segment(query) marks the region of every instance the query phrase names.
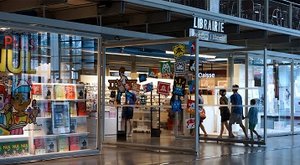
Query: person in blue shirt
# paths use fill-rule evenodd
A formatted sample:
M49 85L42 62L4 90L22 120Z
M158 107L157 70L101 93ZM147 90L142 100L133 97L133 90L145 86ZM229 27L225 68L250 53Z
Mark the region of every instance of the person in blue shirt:
M136 95L132 92L130 90L130 86L129 84L125 84L125 101L124 105L125 105L122 109L122 125L125 127L126 124L124 123L128 123L129 125L129 131L128 136L132 136L132 125L131 120L133 117L133 110L136 100Z
M255 133L258 139L258 140L262 138L261 137L256 131L255 128L258 122L258 117L257 119L258 112L258 108L254 106L256 103L255 99L253 99L250 101L251 107L249 110L249 112L247 116L249 120L249 128L251 136L252 141L253 139L253 133Z
M235 85L232 86L232 89L233 93L230 97L231 107L231 113L229 121L229 137L231 138L235 137L234 136L232 132L232 124L239 124L243 131L245 135L245 138L248 139L248 135L247 135L245 127L242 122L243 116L242 98L240 94L237 92L239 87L239 86L235 84Z

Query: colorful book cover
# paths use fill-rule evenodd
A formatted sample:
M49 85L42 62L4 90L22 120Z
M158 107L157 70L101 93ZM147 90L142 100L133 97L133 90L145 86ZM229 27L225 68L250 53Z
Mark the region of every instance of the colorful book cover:
M34 129L34 132L33 132L35 136L39 136L48 135L52 134L52 126L51 122L52 124L51 118L37 118L37 124L35 124L33 125Z
M55 137L49 137L47 138L46 139L46 152L48 153L57 152L57 141Z
M52 103L52 129L54 134L59 134L70 133L70 118L69 107L69 103L67 102L56 102Z
M54 89L55 99L63 99L61 100L66 99L66 93L64 85L54 85Z
M53 99L54 98L53 95L54 94L53 89L53 85L46 84L44 85L43 86L43 93L42 91L43 95L43 98L46 99Z
M79 150L80 148L79 140L79 136L71 136L69 137L70 151L76 150Z
M84 85L78 85L76 86L77 90L76 88L77 99L85 99L86 91L85 93Z
M70 102L70 113L71 117L73 117L77 116L77 107L76 102Z
M31 89L32 98L35 99L42 99L42 85L40 84L32 84Z
M70 133L76 133L77 131L77 119L73 118L71 118L70 123Z
M88 147L88 139L87 135L84 135L79 137L79 142L80 148L81 150L89 148Z
M28 155L29 153L29 148L28 141L15 141L13 142L1 142L0 145L0 155L3 157L11 157L15 156Z
M68 99L75 99L76 94L75 90L75 86L73 85L66 85L64 86L65 88L65 98Z
M51 118L45 120L46 124L45 122L46 126L45 124L46 131L47 136L48 135L52 135L53 133L52 122Z
M46 152L45 139L43 138L36 138L38 139L34 139L34 151L36 155L45 154Z
M76 121L77 122L76 125L77 123L76 131L79 133L87 132L87 118L85 117L79 117L81 118L77 118Z
M84 101L80 101L78 102L77 103L77 108L78 116L86 116L87 114L86 107L86 103Z
M58 151L61 152L69 151L69 138L66 136L59 136L58 139Z

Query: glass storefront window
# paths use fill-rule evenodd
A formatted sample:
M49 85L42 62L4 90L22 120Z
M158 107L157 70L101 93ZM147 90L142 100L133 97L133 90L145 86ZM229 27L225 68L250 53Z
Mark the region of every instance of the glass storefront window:
M267 62L267 78L268 82L267 86L268 90L267 101L268 106L267 113L267 124L268 134L290 133L291 131L291 61L283 58L276 58L270 57Z
M26 155L38 155L52 153L62 153L81 150L96 149L96 144L97 112L96 108L97 92L97 72L96 68L97 48L97 39L79 36L42 32L25 31L11 28L0 32L1 59L0 74L0 158L25 156Z

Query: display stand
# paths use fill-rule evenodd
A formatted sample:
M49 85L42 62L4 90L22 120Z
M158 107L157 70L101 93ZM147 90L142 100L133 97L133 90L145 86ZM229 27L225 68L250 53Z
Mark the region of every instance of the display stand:
M159 99L159 106L158 110L152 107L150 109L151 115L150 113L151 117L151 137L160 137L160 94L158 95ZM151 93L151 99L150 97L151 106L153 105L152 102L152 90Z
M116 120L117 124L117 141L126 141L127 124L127 122L125 122L125 127L123 131L121 127L121 130L119 130L119 105L117 108L117 116Z

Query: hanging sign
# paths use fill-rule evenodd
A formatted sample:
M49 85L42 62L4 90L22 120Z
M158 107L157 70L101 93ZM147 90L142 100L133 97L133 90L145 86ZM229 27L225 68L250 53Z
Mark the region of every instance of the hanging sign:
M158 94L169 95L170 91L170 85L172 84L168 83L159 81L158 80L157 91Z
M167 62L161 62L161 72L162 78L171 78L172 77L171 62L169 61Z
M174 79L173 90L173 94L176 95L180 96L184 96L184 92L185 88L186 80L184 77L175 77Z
M199 17L194 17L194 19L193 28L198 29L209 31L221 33L224 33L224 22L213 20L203 18Z
M196 29L190 28L189 31L189 36L192 37L198 37L200 41L201 40L204 41L208 41L222 43L227 43L227 35L225 34L212 32Z
M183 56L186 50L185 45L181 44L176 45L173 49L175 58L179 58Z
M143 86L144 92L149 92L153 90L153 83L152 82L144 85Z
M148 77L154 78L158 78L159 69L157 68L149 68L148 75Z
M183 61L176 61L174 67L175 65L175 73L185 73L185 62Z

